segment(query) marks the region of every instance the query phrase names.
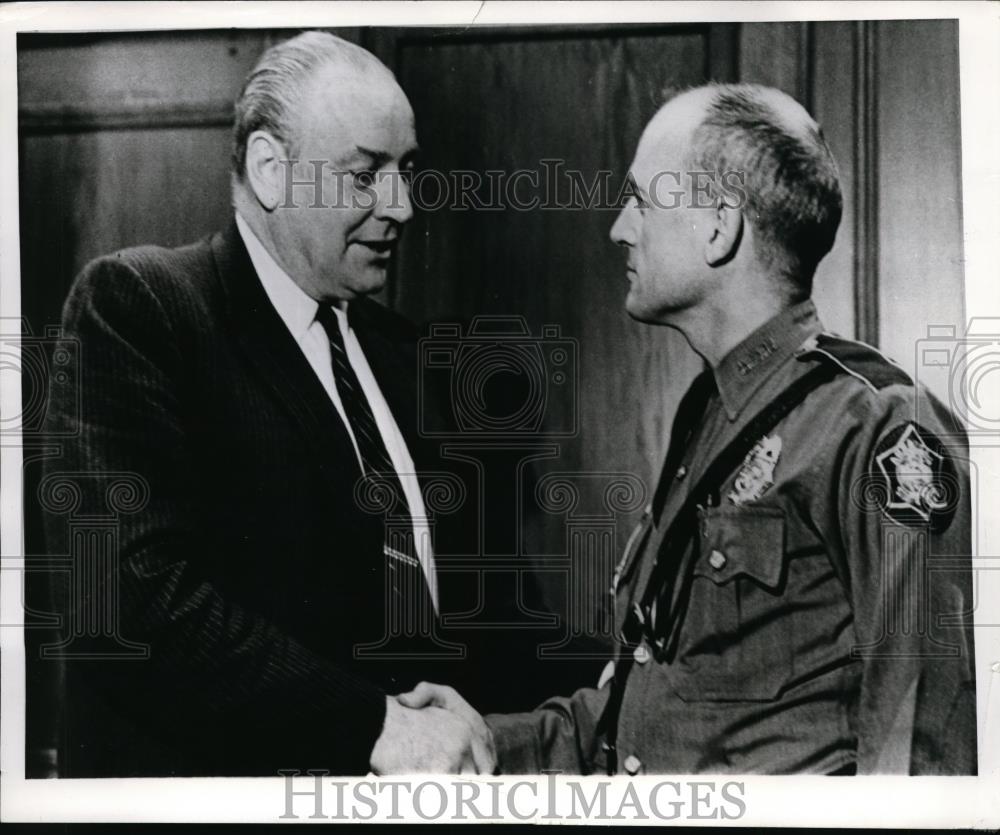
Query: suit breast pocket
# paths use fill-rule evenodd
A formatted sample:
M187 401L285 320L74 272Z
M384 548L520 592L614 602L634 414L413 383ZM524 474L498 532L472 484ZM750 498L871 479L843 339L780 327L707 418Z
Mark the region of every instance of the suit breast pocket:
M776 699L792 677L792 610L785 593L787 578L784 511L772 507L718 507L700 510L700 530L687 610L681 629L677 691L684 701L766 701Z

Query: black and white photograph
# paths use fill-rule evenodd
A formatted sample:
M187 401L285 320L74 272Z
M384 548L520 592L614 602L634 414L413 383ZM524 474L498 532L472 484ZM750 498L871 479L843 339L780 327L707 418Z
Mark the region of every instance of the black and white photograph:
M477 3L151 4L148 22L139 4L13 4L0 12L5 113L0 204L2 307L2 791L8 821L494 821L957 826L1000 826L1000 543L993 532L1000 465L1000 301L997 286L997 4L798 3L550 3Z

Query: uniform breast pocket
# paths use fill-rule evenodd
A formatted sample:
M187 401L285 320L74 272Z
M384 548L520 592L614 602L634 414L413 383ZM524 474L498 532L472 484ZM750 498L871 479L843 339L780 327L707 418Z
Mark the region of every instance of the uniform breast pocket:
M718 507L701 510L699 537L687 609L681 629L677 692L685 701L764 701L776 699L792 676L792 613L784 593L787 580L784 513L781 509L762 507Z

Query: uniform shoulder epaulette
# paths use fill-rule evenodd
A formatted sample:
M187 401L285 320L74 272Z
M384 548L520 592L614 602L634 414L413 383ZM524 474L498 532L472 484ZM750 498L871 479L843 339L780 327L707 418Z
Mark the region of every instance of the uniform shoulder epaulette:
M897 364L873 347L864 343L847 339L828 333L821 333L810 339L797 353L798 360L815 359L832 363L840 370L862 381L874 392L892 385L913 385L913 379Z

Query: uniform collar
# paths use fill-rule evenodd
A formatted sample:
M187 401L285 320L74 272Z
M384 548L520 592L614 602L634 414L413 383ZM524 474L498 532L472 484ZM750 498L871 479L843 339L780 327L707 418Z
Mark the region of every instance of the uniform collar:
M813 300L806 300L782 311L753 332L725 356L714 370L715 379L722 403L729 420L735 420L760 386L810 337L823 331Z

